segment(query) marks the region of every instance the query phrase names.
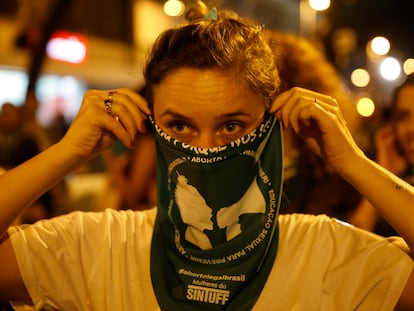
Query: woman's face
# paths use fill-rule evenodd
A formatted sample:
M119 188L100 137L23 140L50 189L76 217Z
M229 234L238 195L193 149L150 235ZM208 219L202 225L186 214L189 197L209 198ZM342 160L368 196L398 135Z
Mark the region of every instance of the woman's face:
M154 88L154 101L153 105L155 122L170 136L187 144L202 148L209 148L224 145L254 130L264 119L265 109L260 97L245 86L233 75L215 70L204 70L188 68L182 68L173 72L162 82Z
M400 90L398 95L394 113L394 123L397 142L399 147L404 154L411 165L414 165L414 86L409 85L404 87Z

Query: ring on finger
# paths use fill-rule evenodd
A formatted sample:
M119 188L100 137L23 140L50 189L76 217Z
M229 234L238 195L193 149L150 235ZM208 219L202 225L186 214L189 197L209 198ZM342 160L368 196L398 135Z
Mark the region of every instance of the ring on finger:
M110 91L109 90L107 99L104 100L105 109L107 113L112 115L112 109L113 99L113 95L117 92L115 91Z
M109 99L105 99L107 100L104 100L105 109L108 114L112 114L112 106L113 100Z

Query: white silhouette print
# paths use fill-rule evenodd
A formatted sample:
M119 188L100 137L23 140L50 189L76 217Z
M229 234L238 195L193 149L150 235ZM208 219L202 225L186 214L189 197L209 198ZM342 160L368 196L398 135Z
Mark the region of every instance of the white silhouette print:
M257 182L255 177L253 181L241 199L237 202L233 204L228 207L224 207L219 210L217 214L217 223L220 229L226 228L226 237L227 241L232 239L241 233L241 227L239 223L239 217L244 214L251 213L264 213L265 211L266 203L263 195L259 188Z
M183 221L187 226L185 234L185 239L204 250L212 247L211 243L208 237L202 230L213 230L212 214L212 210L207 204L205 200L195 187L189 184L187 178L183 175L178 174L177 183L175 194L176 201ZM221 208L217 214L217 223L220 229L226 228L226 240L229 241L241 233L241 227L239 223L239 217L244 214L251 213L264 213L266 204L264 197L260 190L255 178L240 200L229 206Z
M212 215L212 209L207 204L205 200L195 187L189 184L187 178L183 175L178 175L177 184L175 191L175 197L183 222L188 225L185 234L185 239L204 250L212 247L211 242L203 230L213 230L213 223L211 219Z

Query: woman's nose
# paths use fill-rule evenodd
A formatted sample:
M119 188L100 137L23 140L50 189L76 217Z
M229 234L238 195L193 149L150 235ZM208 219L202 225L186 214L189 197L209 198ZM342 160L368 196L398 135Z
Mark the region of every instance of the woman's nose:
M210 148L220 146L222 143L218 137L212 133L202 133L194 140L192 144L196 147L201 148Z

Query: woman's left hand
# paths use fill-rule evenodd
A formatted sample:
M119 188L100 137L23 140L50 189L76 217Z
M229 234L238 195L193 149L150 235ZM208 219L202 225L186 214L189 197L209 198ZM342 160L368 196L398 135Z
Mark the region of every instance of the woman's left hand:
M285 128L290 128L304 140L311 148L315 152L321 156L339 173L345 169L347 165L352 165L352 158L362 154L362 152L353 139L347 127L339 106L336 100L329 96L298 87L294 87L278 96L272 104L269 111L275 114L277 118L281 120Z

